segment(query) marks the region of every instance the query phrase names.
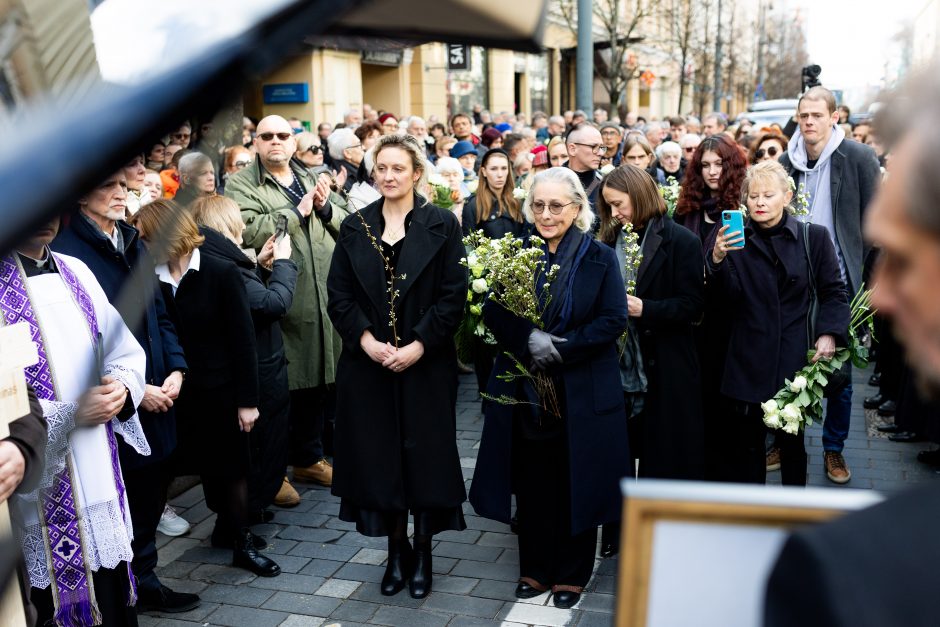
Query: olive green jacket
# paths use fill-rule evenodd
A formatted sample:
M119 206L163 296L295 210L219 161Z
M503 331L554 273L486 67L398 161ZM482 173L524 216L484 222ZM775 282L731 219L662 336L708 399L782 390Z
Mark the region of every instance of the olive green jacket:
M246 228L243 235L244 245L259 251L270 236L274 234L278 216L283 214L287 217L292 249L291 259L298 265L298 277L292 305L286 316L280 323L284 338L288 369L289 386L291 390L306 389L334 383L336 368L342 343L327 314L327 280L336 239L343 219L349 215L344 202L336 193L330 195L332 214L328 221L316 210L309 216L305 227L292 199L256 158L251 165L231 176L226 183L224 195L238 203ZM307 171L292 162L291 167L306 191L314 188L317 182Z

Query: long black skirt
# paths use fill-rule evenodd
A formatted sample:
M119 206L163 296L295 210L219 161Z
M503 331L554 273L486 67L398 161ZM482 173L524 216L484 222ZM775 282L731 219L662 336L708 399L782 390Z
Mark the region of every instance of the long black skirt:
M342 499L340 508L339 517L343 521L355 523L357 531L363 535L371 537L379 537L390 536L396 527L396 521L410 512L400 511L382 511L358 507L347 499ZM414 520L414 535L426 535L430 536L447 530L461 531L467 528L461 506L452 508L417 510L410 510Z

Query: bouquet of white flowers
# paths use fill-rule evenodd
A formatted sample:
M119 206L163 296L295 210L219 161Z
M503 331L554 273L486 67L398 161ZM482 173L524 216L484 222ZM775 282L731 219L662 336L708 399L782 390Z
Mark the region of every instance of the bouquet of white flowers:
M472 253L461 262L470 269L473 279L468 296L469 308L475 307L476 294L484 295L514 315L528 320L539 328L544 326L541 317L550 300L549 285L558 273L558 265L553 266L545 272L545 283L541 286L542 298L535 283L545 270L545 257L541 248L544 242L536 236L529 237L531 246L525 248L523 240L514 238L510 233L500 239L489 239L481 231L475 231L464 239L464 243ZM515 367L509 372L497 375L499 379L506 381L524 380L534 387L542 409L549 415L560 417L561 413L554 385L550 376L541 371L533 372L513 355L507 352ZM522 404L527 402L510 396L492 397L484 393L483 398L502 404ZM482 314L482 302L477 309L468 309L473 317Z
M480 245L484 248L481 252L485 254L489 240L478 230L463 240L468 250L468 256L461 260L461 264L468 268L470 279L467 296L467 303L463 319L456 335L456 341L458 356L461 361L469 363L473 358L472 348L473 338L480 338L485 344L496 345L496 339L485 325L482 319L482 306L489 290L488 275L488 270L481 262L476 250Z
M792 380L785 379L784 385L773 398L761 404L765 425L773 429L781 429L790 434L796 434L807 426L822 420L822 401L829 378L839 371L844 363L851 361L856 368L862 369L868 366L868 349L862 342L862 337L873 334L873 317L875 313L871 306L871 290L860 290L855 296L851 304L851 321L849 327L849 346L837 350L832 358L811 363L796 373ZM816 351L811 349L807 354L807 360L812 359Z
M658 189L665 202L667 208L666 215L670 217L674 215L680 193L680 185L675 177L670 176L666 178L666 185L659 185Z
M791 176L789 179L789 186L794 195L794 201L792 211L793 216L805 216L809 215L809 206L810 194L805 190L805 186L803 182L801 182L798 188Z

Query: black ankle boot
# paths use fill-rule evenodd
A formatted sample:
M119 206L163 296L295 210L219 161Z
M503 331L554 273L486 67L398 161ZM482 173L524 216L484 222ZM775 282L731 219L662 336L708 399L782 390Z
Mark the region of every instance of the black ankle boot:
M233 552L233 566L243 568L263 577L273 577L279 575L281 571L280 567L273 561L259 552L255 547L251 532L247 529L243 529L239 534L236 542L236 546Z
M393 596L399 593L404 587L409 577L413 563L413 550L407 538L400 540L389 538L388 543L388 560L386 570L381 583L381 594L385 596Z
M415 563L414 572L411 578L409 586L409 591L412 598L419 599L426 597L431 591L432 581L432 561L431 540L431 536L420 536L416 535L414 540L415 558Z

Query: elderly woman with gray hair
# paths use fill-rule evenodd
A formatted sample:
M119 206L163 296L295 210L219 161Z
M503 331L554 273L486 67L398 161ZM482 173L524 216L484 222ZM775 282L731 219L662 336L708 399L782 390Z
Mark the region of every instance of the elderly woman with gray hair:
M180 186L174 198L175 202L181 206L187 208L197 199L216 194L216 184L215 169L211 158L201 152L191 152L180 159L178 168Z
M573 170L555 167L536 175L523 209L526 219L534 224L547 265L560 267L548 290L541 326L516 316L488 298L482 316L502 348L533 371L545 371L552 379L559 398L561 417L541 412L528 383L490 378L488 393L494 397L508 396L519 400L519 404L491 404L486 413L479 455L469 499L479 515L509 523L511 493L517 496L520 576L515 593L518 598L530 598L552 589L555 607L569 608L577 602L593 571L597 526L620 519L619 479L632 474L616 343L628 323L625 289L614 250L595 241L589 232L594 219L585 191ZM515 363L507 355L499 355L493 370L498 374L515 369ZM535 277L539 290L545 277Z
M685 167L687 163L682 157L682 149L678 143L671 141L667 141L659 145L655 150L658 166L663 172L666 178L673 177L677 182L682 183Z
M327 139L329 151L334 170L345 170L347 175L343 188L348 192L354 184L360 181L359 172L359 167L364 157L364 149L362 143L353 130L346 128L340 128L332 132Z

